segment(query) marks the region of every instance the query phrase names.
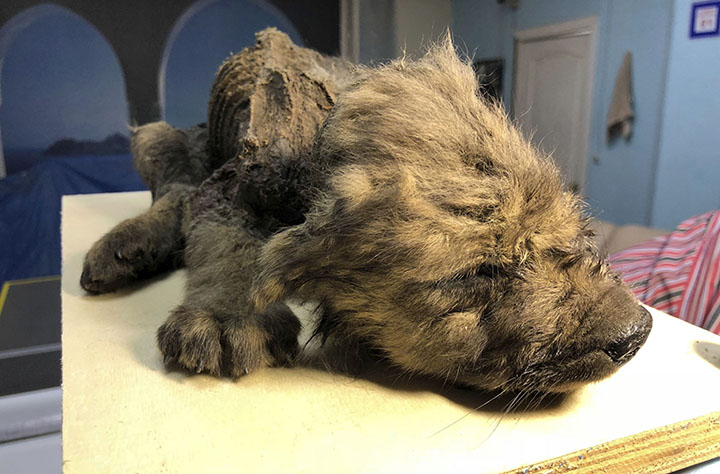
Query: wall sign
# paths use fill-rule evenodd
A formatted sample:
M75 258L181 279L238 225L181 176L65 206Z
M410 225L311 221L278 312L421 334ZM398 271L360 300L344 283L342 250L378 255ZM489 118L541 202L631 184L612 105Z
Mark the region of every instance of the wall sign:
M712 1L710 2L700 2L692 4L692 9L690 29L690 37L693 38L713 36L720 36L720 24L719 20L720 8L720 1Z

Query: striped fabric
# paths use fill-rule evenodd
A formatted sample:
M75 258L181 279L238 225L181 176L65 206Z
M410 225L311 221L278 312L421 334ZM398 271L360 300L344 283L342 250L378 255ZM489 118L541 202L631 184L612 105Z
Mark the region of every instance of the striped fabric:
M612 269L617 272L631 288L637 298L644 303L720 335L720 211L714 211L690 218L683 222L672 233L640 244L612 255L609 259Z

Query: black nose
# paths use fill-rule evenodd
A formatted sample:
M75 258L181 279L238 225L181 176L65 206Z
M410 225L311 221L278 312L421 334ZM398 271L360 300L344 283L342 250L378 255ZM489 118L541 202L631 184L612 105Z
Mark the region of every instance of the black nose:
M624 364L634 356L646 340L652 327L652 318L647 310L638 304L638 314L631 324L627 326L620 336L608 346L604 350L611 359L618 365Z

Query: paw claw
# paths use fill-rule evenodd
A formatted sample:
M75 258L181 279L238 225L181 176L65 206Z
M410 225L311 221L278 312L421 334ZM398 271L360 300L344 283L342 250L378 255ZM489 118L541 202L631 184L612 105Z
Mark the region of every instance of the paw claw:
M230 368L230 375L233 380L238 380L243 377L249 375L250 371L248 367L245 367L241 368L236 366Z

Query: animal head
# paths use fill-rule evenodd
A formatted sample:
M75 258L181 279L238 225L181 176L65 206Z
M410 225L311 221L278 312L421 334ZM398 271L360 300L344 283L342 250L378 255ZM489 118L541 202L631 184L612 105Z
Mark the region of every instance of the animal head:
M276 234L267 244L261 257L262 272L255 284L254 300L258 308L288 297L319 300L325 313L319 329L326 337L360 336L401 368L486 389L565 391L608 376L634 355L648 336L652 320L596 250L581 200L565 189L558 168L527 141L499 107L480 98L472 68L458 58L449 40L414 62L400 60L379 68L359 71L357 80L343 92L315 140L315 158L330 168L325 190L303 224Z

